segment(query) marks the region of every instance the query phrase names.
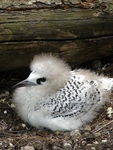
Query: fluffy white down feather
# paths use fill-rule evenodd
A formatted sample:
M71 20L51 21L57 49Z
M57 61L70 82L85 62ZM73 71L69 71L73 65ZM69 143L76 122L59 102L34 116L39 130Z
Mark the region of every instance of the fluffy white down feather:
M16 107L19 116L26 122L37 128L48 128L54 131L59 130L61 131L77 129L82 127L87 123L92 121L97 115L99 110L105 103L105 102L109 100L109 93L113 86L113 79L102 76L98 76L97 74L93 73L88 70L80 69L72 71L68 65L62 60L51 55L47 55L43 55L35 56L32 62L30 67L32 72L27 79L19 83L14 87L16 87L15 91L13 95L13 101Z

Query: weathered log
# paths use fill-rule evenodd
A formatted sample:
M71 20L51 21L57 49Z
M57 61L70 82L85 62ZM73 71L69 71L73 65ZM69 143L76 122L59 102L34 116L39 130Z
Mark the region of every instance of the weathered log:
M26 6L26 9L13 7L8 7L8 9L1 9L0 18L0 71L5 70L28 66L31 59L33 55L44 52L54 53L63 57L66 61L75 66L84 62L112 55L113 55L113 10L107 11L102 11L97 8L93 9L69 8L64 10L62 9L44 9L36 10L36 7L28 10Z
M0 69L2 70L6 70L20 67L24 67L28 66L30 61L31 61L33 55L44 52L52 53L51 52L61 56L62 57L69 63L74 66L92 60L108 56L113 55L113 35L112 37L108 37L91 39L87 39L83 40L84 39L69 41L42 41L34 42L36 41L29 42L31 41L25 42L5 42L1 43L0 47L4 47L4 48L3 52L1 49L0 54Z

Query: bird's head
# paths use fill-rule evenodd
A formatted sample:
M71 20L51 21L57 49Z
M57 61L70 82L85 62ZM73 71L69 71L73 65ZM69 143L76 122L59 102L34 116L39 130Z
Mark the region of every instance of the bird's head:
M50 88L54 88L58 89L64 86L66 82L69 78L71 74L71 71L69 66L62 60L58 58L51 55L41 54L43 55L36 55L32 61L30 66L31 72L27 79L18 83L14 86L14 88L18 87L23 87L40 86L45 86Z

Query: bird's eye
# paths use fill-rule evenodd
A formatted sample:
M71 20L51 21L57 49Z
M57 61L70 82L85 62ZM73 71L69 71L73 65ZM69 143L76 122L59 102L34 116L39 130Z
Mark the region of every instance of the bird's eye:
M41 85L43 81L44 83L46 80L46 78L42 77L44 78L39 78L36 80L37 84Z

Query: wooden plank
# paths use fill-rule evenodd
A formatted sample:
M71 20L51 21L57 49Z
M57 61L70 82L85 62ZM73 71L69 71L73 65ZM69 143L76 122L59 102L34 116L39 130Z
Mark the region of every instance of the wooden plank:
M53 53L56 55L58 55L68 62L72 67L76 67L76 66L88 61L105 57L112 55L113 55L113 36L109 37L89 39L72 40L64 41L37 41L13 42L1 42L0 47L0 70L2 71L20 68L28 67L30 62L31 61L33 56L39 53L45 52L48 53ZM1 50L4 49L3 51Z
M11 41L38 40L62 40L71 39L84 38L88 38L100 36L113 35L112 24L113 26L113 14L109 14L97 11L97 9L90 10L80 9L70 9L64 10L59 9L55 10L43 10L35 11L37 10L29 11L10 12L0 13L0 41Z
M108 56L113 55L113 31L112 27L113 23L113 9L111 9L113 5L111 3L109 11L104 11L97 9L99 8L91 9L69 8L64 10L62 9L42 9L38 10L34 9L20 9L12 9L14 8L8 9L1 9L0 12L0 71L11 70L16 68L27 67L32 59L33 55L40 53L46 52L53 53L62 57L69 63L74 66L84 63L84 62Z

